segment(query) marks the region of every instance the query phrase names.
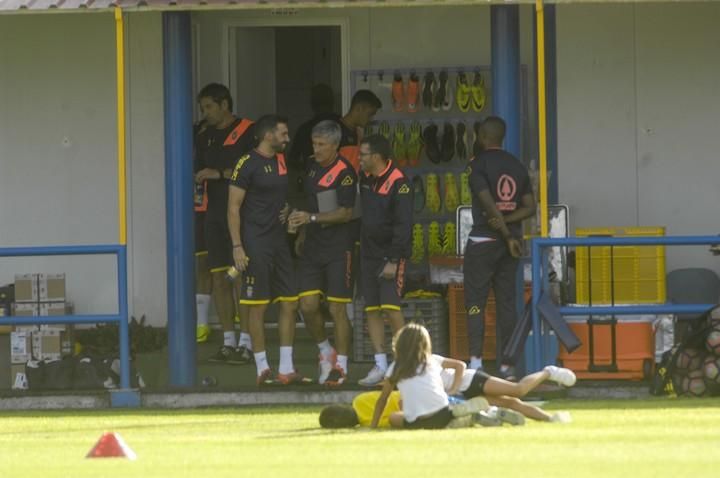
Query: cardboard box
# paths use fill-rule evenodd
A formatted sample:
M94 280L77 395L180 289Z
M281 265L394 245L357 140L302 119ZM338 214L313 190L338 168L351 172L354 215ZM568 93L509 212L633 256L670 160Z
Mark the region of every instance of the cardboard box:
M14 316L40 316L40 303L16 303L14 307Z
M37 325L17 325L13 326L13 332L23 332L32 333L37 331L41 328Z
M39 304L39 316L57 316L66 315L67 311L65 302L43 302Z
M39 274L19 274L15 276L15 286L14 290L15 296L15 302L21 303L24 302L39 302L40 298L39 289Z
M64 273L54 274L48 274L44 273L38 275L39 301L44 302L64 302L66 299L66 290L65 275Z
M63 357L72 354L72 334L67 330L56 328L42 328L32 334L32 355L37 360L59 360Z
M11 363L25 363L32 359L32 348L33 344L32 339L32 333L24 331L13 331L10 335Z
M23 390L28 389L28 383L26 373L26 367L25 362L21 364L11 364L10 369L10 388L14 390Z
M9 334L12 330L12 326L10 325L3 325L3 319L6 317L4 309L0 306L0 335L2 335Z

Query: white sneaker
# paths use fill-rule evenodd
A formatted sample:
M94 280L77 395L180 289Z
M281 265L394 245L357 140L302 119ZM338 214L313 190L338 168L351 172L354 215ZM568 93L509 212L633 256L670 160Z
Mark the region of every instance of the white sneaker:
M525 424L525 417L521 413L511 410L503 408L499 408L496 417L504 423L512 424L510 425L515 426L521 426Z
M448 424L445 428L452 429L473 427L474 423L473 417L470 415L465 415L465 416L453 418Z
M563 368L550 365L545 367L545 369L550 375L550 380L554 381L561 385L568 387L572 387L576 382L576 375L570 370L566 368Z
M560 411L555 413L551 416L549 421L555 423L572 423L572 418L569 412L565 411Z
M322 385L326 382L328 377L334 366L336 354L334 352L330 357L326 357L321 353L319 356L319 363L318 367L319 371L318 383Z
M452 405L451 410L454 417L456 418L474 414L489 409L489 402L483 396L477 396L463 402Z
M370 371L366 377L358 381L358 385L369 387L373 387L378 385L384 380L385 374L385 370L380 369L376 364Z

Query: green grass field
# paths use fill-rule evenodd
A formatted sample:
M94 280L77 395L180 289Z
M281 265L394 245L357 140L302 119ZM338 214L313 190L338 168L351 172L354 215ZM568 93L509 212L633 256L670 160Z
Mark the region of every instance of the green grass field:
M571 411L574 423L566 425L529 422L525 427L480 428L432 431L376 431L360 430L324 431L317 426L318 407L214 409L183 411L6 412L0 414L0 478L196 477L314 477L500 477L504 478L569 477L720 477L720 399L686 400L659 399L644 401L554 401L545 408ZM84 459L85 455L104 431L117 431L139 456L135 462L122 459Z

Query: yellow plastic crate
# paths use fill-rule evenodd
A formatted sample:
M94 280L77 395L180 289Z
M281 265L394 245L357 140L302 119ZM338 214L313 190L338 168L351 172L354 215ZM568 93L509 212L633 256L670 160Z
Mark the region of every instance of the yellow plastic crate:
M635 304L664 303L666 299L665 266L665 246L613 246L612 260L610 246L576 247L576 302L580 304L589 304L591 298L593 304L610 304L614 299L614 304ZM576 237L605 236L621 237L634 236L665 236L665 227L614 227L612 228L578 228L575 232ZM588 262L589 249L592 256ZM589 290L592 282L592 291Z

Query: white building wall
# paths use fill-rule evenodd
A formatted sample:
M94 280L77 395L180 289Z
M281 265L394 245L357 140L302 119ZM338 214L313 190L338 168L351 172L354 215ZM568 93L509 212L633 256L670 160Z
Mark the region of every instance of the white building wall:
M32 246L118 243L114 19L108 14L22 15L0 17L0 246ZM149 320L159 324L165 322L165 257L164 216L161 25L159 14L132 14L128 20L128 133L129 227L130 309L135 315L147 314ZM108 313L116 310L116 271L112 257L81 257L0 259L0 283L12 282L15 273L36 272L63 272L67 274L68 296L75 304L77 313Z
M720 98L715 92L720 66L714 59L720 36L712 21L720 16L720 4L558 5L558 79L560 198L571 207L574 226L667 225L669 234L716 233L720 218L718 178L720 174L718 121ZM110 14L0 16L0 246L108 243L117 242L114 46L113 22ZM152 324L164 324L166 316L161 17L158 12L127 15L129 235L130 298L132 314L147 315ZM349 68L490 63L488 6L304 10L299 16L349 18ZM78 258L0 259L0 283L10 282L16 272L65 271L68 275L68 293L80 313L113 311L116 304L113 261L109 258ZM194 12L199 41L198 86L214 80L224 82L221 45L223 22L244 18L271 18L269 12ZM690 265L718 267L718 262L700 249L684 248L669 251L668 269ZM521 61L532 68L532 9L523 5L521 19Z
M720 227L720 162L717 157L720 146L720 97L717 93L717 79L720 72L716 51L720 35L714 23L720 16L720 5L716 3L663 4L557 5L558 47L559 184L561 201L570 205L573 227L655 225L667 226L667 234L717 234ZM704 248L674 247L667 250L667 270L684 267L710 267L720 273L720 261L711 257Z

